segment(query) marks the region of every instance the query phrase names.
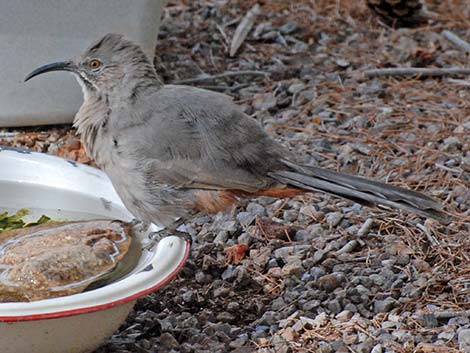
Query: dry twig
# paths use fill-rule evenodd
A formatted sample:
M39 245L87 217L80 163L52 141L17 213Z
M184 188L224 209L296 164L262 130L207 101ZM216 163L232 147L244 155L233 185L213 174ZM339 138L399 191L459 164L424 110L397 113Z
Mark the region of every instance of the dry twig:
M181 80L173 81L172 84L189 84L193 83L209 81L224 78L240 76L268 76L267 72L252 70L247 70L243 71L227 71L223 73L214 75L205 75L189 79L185 79Z
M453 79L449 79L448 82L464 87L470 87L470 80Z
M230 56L233 57L246 38L253 26L256 18L261 12L259 4L255 4L247 13L240 23L237 27L234 35L231 42L230 49Z
M470 43L467 42L460 38L455 34L452 32L448 30L444 30L442 33L444 37L454 44L455 45L468 53L470 53Z
M431 230L425 225L418 223L417 226L420 230L421 229L426 236L431 245L435 246L439 246L440 244L439 242L434 236L431 232Z
M450 311L434 312L432 313L436 319L448 319L456 317L470 317L470 310L464 310L462 311Z
M383 76L410 76L433 77L447 76L470 75L470 68L419 68L411 67L409 68L390 68L376 69L366 70L364 74L366 78L371 78Z

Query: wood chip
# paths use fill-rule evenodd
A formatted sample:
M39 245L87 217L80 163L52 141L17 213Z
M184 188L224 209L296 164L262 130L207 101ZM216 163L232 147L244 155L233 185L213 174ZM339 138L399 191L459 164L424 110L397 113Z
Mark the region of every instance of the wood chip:
M245 16L236 28L235 33L232 39L230 47L230 56L233 57L243 43L253 26L257 16L261 13L261 10L259 4L255 4L246 14Z

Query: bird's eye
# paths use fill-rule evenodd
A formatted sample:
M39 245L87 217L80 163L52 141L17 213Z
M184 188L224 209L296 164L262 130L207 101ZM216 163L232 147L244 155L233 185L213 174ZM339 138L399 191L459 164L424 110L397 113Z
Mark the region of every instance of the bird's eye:
M102 64L100 60L96 59L94 59L89 62L89 67L94 70L95 70L101 67Z

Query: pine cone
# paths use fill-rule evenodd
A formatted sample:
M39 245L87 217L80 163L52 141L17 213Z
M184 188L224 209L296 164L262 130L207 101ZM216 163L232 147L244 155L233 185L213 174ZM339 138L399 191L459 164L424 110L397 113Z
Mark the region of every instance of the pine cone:
M421 24L427 20L424 14L424 7L421 0L366 0L368 6L385 21L389 24L399 27L406 26L415 26Z

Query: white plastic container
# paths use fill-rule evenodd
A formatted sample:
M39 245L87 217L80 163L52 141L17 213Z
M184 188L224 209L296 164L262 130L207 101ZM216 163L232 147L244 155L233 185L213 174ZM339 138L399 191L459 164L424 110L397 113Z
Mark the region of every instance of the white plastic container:
M164 237L152 251L143 250L134 269L119 280L103 287L78 294L26 303L0 303L0 353L83 353L93 351L122 324L133 307L136 299L148 293L156 291L170 281L183 266L189 252L189 244L177 236ZM107 176L97 169L45 154L7 148L0 146L0 212L7 210L13 212L21 208L31 209L31 221L43 213L57 219L75 219L104 218L130 220L132 216L124 207ZM133 240L145 245L148 240L148 233L136 233Z
M38 78L24 85L23 79L30 72L41 65L70 58L84 51L93 41L110 32L120 33L142 45L148 55L153 56L162 9L166 0L34 0L0 0L0 127L67 123L71 122L82 101L82 94L80 88L72 75L57 73Z

